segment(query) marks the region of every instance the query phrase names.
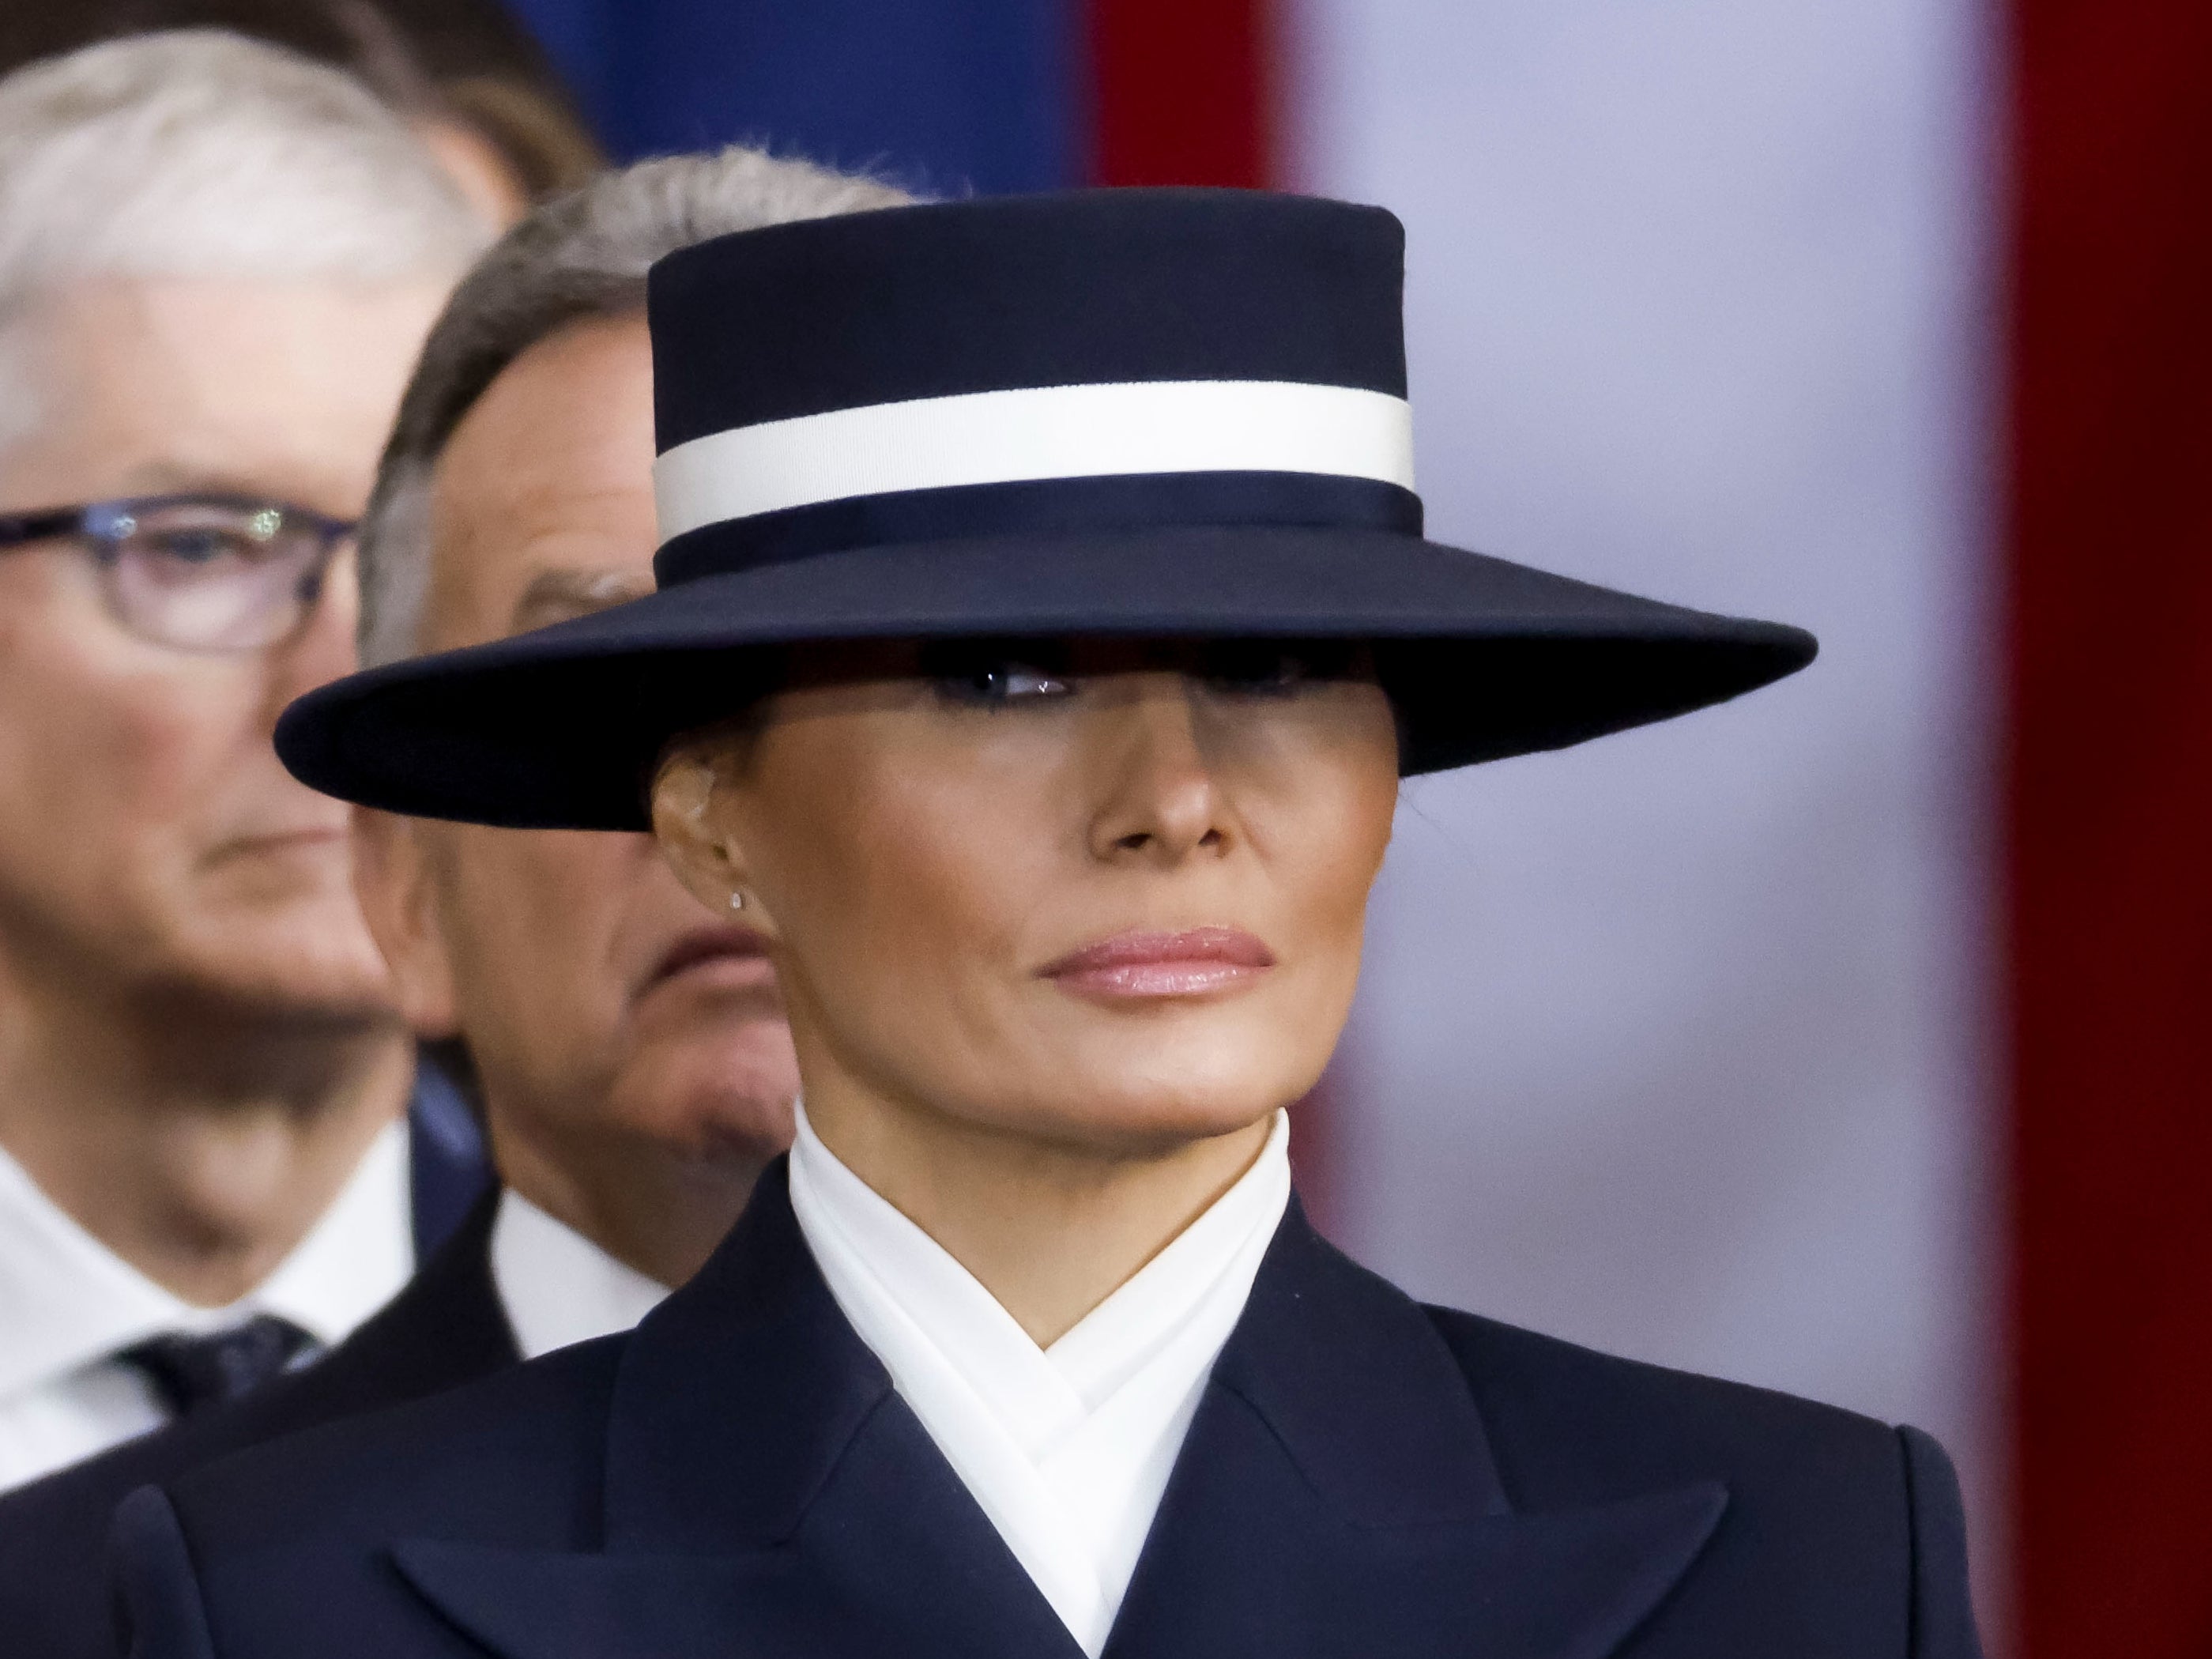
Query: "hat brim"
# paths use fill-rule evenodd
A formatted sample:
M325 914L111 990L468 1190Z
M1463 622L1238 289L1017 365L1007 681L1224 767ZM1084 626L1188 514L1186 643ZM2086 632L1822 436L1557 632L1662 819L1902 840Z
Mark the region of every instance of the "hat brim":
M1224 526L937 542L848 550L694 580L610 610L501 641L389 665L320 687L288 708L276 731L278 752L296 777L325 793L396 813L516 828L646 830L650 775L670 738L735 713L761 691L762 646L871 638L1083 635L1358 638L1375 641L1378 670L1399 713L1407 775L1565 745L1719 702L1778 679L1813 660L1816 641L1800 629L1683 609L1386 531Z

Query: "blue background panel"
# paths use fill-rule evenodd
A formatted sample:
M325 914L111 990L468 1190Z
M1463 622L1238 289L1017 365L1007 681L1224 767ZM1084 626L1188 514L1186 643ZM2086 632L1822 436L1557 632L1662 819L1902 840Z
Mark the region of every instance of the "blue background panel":
M510 0L570 79L610 149L621 160L744 140L849 167L868 167L903 184L946 194L1047 189L1081 181L1087 151L1079 0Z

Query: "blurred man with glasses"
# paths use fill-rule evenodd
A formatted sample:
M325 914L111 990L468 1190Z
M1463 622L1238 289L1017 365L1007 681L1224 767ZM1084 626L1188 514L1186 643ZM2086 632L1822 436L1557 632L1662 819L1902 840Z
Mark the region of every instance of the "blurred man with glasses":
M270 748L274 717L289 699L354 663L353 527L416 349L486 231L399 119L340 74L232 36L151 36L88 49L0 80L0 1489L236 1393L337 1341L393 1292L469 1200L465 1116L451 1097L417 1091L415 1048L351 895L346 812L289 781Z
M399 1296L325 1357L225 1409L207 1412L0 1497L0 1654L98 1659L118 1650L104 1547L117 1504L142 1485L167 1483L244 1448L453 1388L559 1347L628 1328L701 1266L744 1208L761 1169L791 1144L796 1060L764 940L741 916L700 906L644 835L501 830L363 813L356 825L356 888L417 1030L454 1034L473 1060L482 1112L501 1182ZM644 314L647 269L663 254L720 232L892 205L908 198L877 182L735 148L641 162L533 210L476 265L433 330L405 396L360 532L361 656L372 665L507 636L649 592L657 544L650 349Z

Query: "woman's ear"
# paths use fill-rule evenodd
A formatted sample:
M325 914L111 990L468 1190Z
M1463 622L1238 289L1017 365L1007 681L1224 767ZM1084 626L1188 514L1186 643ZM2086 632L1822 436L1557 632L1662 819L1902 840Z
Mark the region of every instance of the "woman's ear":
M717 822L711 808L717 779L714 765L696 750L674 752L662 765L654 780L651 804L653 831L665 858L681 884L705 906L720 915L745 907L732 904L732 896L757 903L746 886L747 873L740 850Z
M371 933L389 967L401 1013L416 1035L428 1039L454 1036L458 1030L458 1011L451 967L421 836L424 824L358 807L353 813L354 885L358 903Z

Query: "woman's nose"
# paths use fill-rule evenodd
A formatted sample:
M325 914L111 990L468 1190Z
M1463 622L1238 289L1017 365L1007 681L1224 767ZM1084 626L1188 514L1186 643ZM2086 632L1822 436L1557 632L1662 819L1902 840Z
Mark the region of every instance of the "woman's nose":
M1227 803L1202 743L1194 688L1182 674L1135 676L1127 693L1098 717L1106 727L1096 749L1100 781L1090 838L1093 856L1112 861L1142 860L1169 866L1200 854L1216 855L1227 851L1236 839Z

